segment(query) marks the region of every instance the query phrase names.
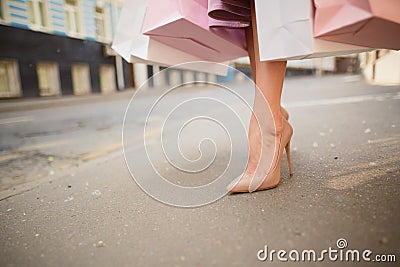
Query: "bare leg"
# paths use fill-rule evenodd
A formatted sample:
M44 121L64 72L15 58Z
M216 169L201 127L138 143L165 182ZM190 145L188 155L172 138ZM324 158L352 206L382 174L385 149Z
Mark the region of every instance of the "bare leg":
M254 62L251 64L254 65L255 75L255 83L259 88L261 92L267 100L273 113L275 119L280 118L281 114L280 115L281 97L283 84L287 61L278 61L272 62L260 61L259 54L258 38L254 1L251 1L252 23L253 48L248 51L253 51L254 55ZM252 40L248 40L249 43Z
M255 94L261 93L265 98L270 106L275 123L278 131L282 126L281 103L281 97L284 78L286 67L286 61L280 61L270 62L260 61L259 55L258 36L257 32L255 10L253 1L251 1L252 21L251 26L246 29L247 42L249 54L254 79L259 91ZM249 133L249 144L250 148L249 155L249 164L247 172L250 173L254 171L259 161L259 157L261 152L261 135L259 127L254 115L253 115L251 119ZM265 110L257 110L257 106L254 106L253 112L258 116L262 117Z
M252 26L246 29L247 42L253 75L258 90L256 90L252 116L250 122L248 139L249 143L249 155L247 168L244 175L232 183L228 190L232 192L239 192L252 191L258 188L264 189L276 186L279 182L280 178L280 161L284 148L289 142L292 134L292 130L286 119L283 119L281 109L281 97L284 78L286 67L286 61L280 61L270 62L260 61L254 1L251 1L252 22ZM261 181L258 187L254 188L253 184L254 180ZM272 114L270 115L263 99L267 101Z
M246 39L248 51L249 59L250 57L250 62L252 73L254 83L256 83L256 77L257 73L256 68L256 63L255 50L253 32L253 28L251 25L245 29L246 35ZM289 115L287 111L282 107L281 108L281 112L283 117L287 120L289 119Z
M256 65L255 58L254 43L253 30L251 25L245 29L246 34L246 38L248 53L250 60L250 62L252 73L254 84L256 81Z

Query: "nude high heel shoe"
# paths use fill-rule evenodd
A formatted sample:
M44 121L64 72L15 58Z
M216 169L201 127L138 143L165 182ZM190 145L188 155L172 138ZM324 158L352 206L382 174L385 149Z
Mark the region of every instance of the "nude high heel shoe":
M283 124L281 131L277 130L275 134L275 140L277 148L273 156L272 162L269 169L263 177L254 177L251 175L246 173L233 181L227 188L228 191L232 193L249 192L264 190L274 188L279 184L280 180L280 169L281 159L283 154L283 150L286 150L290 175L293 176L291 157L290 150L290 141L293 134L293 129L289 123L285 118L282 118ZM267 147L262 149L268 149Z

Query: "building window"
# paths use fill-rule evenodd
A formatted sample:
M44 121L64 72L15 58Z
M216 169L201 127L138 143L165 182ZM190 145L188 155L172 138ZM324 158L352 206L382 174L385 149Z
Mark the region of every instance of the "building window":
M89 65L88 64L76 63L78 64L73 64L71 69L72 75L74 94L76 95L80 95L89 94L91 90L90 71Z
M9 1L5 0L0 0L0 21L7 21L8 19L8 14L9 10L8 7Z
M104 38L106 37L105 24L104 9L100 7L96 7L95 9L95 13L96 31L96 36L99 38Z
M80 33L80 24L78 1L76 0L65 0L65 8L67 24L68 28L68 32L73 35L76 34Z
M4 10L4 6L3 6L5 1L4 0L0 0L0 20L4 20L5 19L4 16L5 18L4 13L5 13Z
M96 37L101 41L105 42L109 42L111 38L111 25L110 14L110 10L108 7L104 6L97 5L95 8L95 13L96 33Z
M37 27L41 28L46 27L48 26L47 11L47 6L46 0L29 0L28 5L30 22L33 27Z
M103 93L107 93L112 92L116 90L116 83L115 74L115 70L113 65L105 64L100 66L100 82L101 90Z
M60 85L59 72L57 63L49 62L39 62L37 65L37 72L39 87L39 92L40 96L50 96L59 95L60 93Z
M20 86L20 80L18 66L17 62L12 60L0 60L0 97L16 97L21 95Z

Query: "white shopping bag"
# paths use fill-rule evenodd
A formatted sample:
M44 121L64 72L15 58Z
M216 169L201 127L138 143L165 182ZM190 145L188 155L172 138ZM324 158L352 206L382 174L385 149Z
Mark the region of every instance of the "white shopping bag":
M126 0L117 27L115 36L111 47L127 61L130 62L143 63L153 65L172 66L188 62L199 61L204 61L199 58L166 45L152 39L148 36L142 35L142 26L146 11L148 0ZM182 68L205 72L220 75L227 75L228 66L227 68L228 62L225 62L225 65L219 64L189 64L180 67Z
M283 60L313 58L331 56L343 55L362 52L371 50L371 48L362 47L317 39L313 37L313 24L314 8L312 0L255 0L256 19L257 23L258 40L260 49L260 61Z

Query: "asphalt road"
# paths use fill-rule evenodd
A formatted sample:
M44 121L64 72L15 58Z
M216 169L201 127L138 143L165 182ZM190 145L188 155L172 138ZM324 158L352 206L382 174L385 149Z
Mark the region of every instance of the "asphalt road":
M371 86L355 76L332 76L322 78L306 77L286 79L283 101L295 131L291 147L295 175L290 179L285 163L282 169L282 182L276 189L248 194L228 195L210 204L195 208L179 208L164 204L147 195L132 180L122 155L121 132L123 116L132 92L57 101L33 101L2 103L0 117L1 178L0 205L0 266L264 266L284 266L294 262L280 262L275 253L273 262L258 260L257 253L267 245L269 250L314 250L319 252L330 247L337 249L337 240L342 238L347 241L347 249L372 250L371 260L378 254L395 255L397 263L368 262L367 266L397 266L400 256L400 179L400 102L400 86ZM229 162L229 144L223 129L206 123L183 134L182 151L190 161L202 155L197 149L198 141L209 135L215 137L218 152L214 159L206 155L216 147L206 143L200 147L206 163L211 159L212 165L207 171L188 178L188 172L180 172L173 168L156 148L153 152L155 166L163 176L180 185L200 185L211 181L224 171L227 164L240 173L247 156L240 146L234 146L235 156L233 162ZM245 124L247 116L239 99L227 97L217 88L196 87L177 92L171 99L163 99L163 105L149 119L149 131L145 134L150 147L158 148L161 123L173 104L189 97L197 97L200 102L205 96L221 99L242 113ZM149 171L145 166L146 156L140 153L146 107L150 106L158 92L150 90L139 96L134 113L126 119L125 147L128 163L137 164L144 176ZM234 125L226 108L205 102L198 105L190 105L175 113L166 127L166 132L174 136L177 126L195 114L213 115ZM327 256L322 262L297 262L295 266L355 265L366 266L365 262L332 262ZM231 86L239 93L251 100L250 84L242 83ZM242 141L245 126L236 128L234 135ZM174 143L168 137L166 144Z

